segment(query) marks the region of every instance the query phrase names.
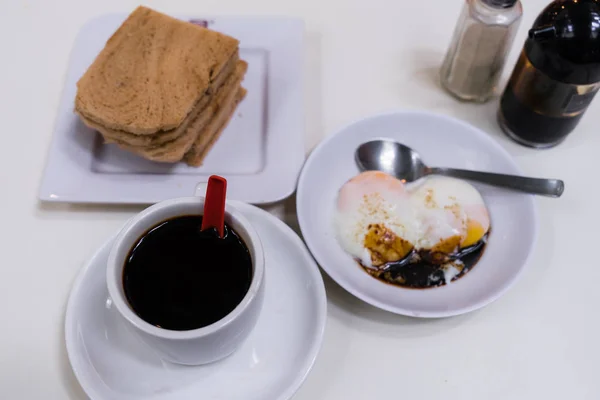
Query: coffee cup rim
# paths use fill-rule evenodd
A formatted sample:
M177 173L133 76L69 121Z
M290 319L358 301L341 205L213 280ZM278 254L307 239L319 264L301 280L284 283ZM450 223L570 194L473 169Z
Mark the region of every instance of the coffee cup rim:
M124 290L118 288L123 286L122 279L116 280L115 276L122 276L125 259L118 255L121 246L125 245L125 240L131 236L130 232L136 227L143 226L145 230L150 229L154 224L144 224L148 217L165 208L176 207L183 204L191 204L198 205L199 215L201 215L205 197L199 196L191 196L172 199L159 202L147 208L129 220L118 233L112 245L108 258L106 276L107 286L110 298L121 315L138 329L154 337L176 340L201 338L215 333L221 330L243 315L259 292L264 277L264 253L260 237L252 225L243 214L228 201L226 202L225 213L226 218L243 227L247 234L235 231L241 236L245 243L253 252L253 274L249 289L239 304L229 313L219 320L207 326L191 330L179 331L160 328L145 321L132 310L123 294ZM182 212L181 216L191 214ZM128 249L124 254L130 253ZM177 213L174 217L180 216Z

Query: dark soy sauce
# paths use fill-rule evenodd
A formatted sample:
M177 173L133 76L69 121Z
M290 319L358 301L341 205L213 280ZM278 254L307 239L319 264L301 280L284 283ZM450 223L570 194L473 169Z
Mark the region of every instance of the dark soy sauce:
M423 253L411 259L405 259L395 262L388 263L376 270L360 265L367 273L381 281L397 286L418 289L423 289L441 286L446 284L444 270L440 265L431 263L426 260L431 256L424 251ZM472 269L482 256L488 235L486 235L483 240L463 250L451 259L462 262L463 266L461 271L451 280L454 281L463 276Z
M501 127L512 138L523 145L539 148L552 147L562 142L577 125L600 88L600 2L596 0L556 0L547 6L535 20L500 102L499 119Z
M180 331L201 328L220 320L231 312L243 299L249 288L253 273L251 257L248 248L236 232L226 225L224 238L219 238L215 228L201 232L202 216L183 216L167 220L152 228L140 238L130 251L125 263L123 274L123 284L126 297L133 311L146 322L161 328Z

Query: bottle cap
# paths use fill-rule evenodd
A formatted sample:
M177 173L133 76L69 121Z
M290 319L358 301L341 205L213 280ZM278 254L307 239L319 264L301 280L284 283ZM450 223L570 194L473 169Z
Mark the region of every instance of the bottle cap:
M517 1L518 0L483 0L484 3L490 6L497 8L509 8L513 6L514 6Z
M565 83L580 85L594 84L600 82L600 23L600 0L562 0L553 2L545 8L537 18L534 23L525 44L525 51L529 60L534 66L552 79Z
M551 25L544 25L539 27L533 28L528 31L528 35L530 39L545 40L556 38L557 34L556 26Z

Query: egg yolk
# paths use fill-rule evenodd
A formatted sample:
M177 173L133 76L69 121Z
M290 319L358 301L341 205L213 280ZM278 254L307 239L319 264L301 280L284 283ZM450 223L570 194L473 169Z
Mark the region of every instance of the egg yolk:
M478 222L473 220L467 220L467 231L466 235L463 240L460 247L463 248L468 247L474 245L480 241L486 233L486 229Z
M454 235L447 238L441 240L436 244L432 247L428 255L427 254L428 261L434 264L442 264L447 262L448 256L456 252L458 249L462 239L461 235Z
M371 255L371 261L373 266L380 266L386 263L398 261L407 256L413 250L413 245L409 242L399 237L392 231L382 224L370 224L364 240L364 245Z

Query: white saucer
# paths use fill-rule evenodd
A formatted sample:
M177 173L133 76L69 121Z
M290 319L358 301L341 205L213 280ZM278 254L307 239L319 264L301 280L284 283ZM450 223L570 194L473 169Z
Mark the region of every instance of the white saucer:
M452 167L521 175L521 171L508 153L487 134L465 123L452 118L425 112L399 112L370 117L351 124L325 140L311 153L301 173L297 193L297 210L299 222L306 243L319 264L337 283L359 298L377 307L400 314L418 317L440 317L461 314L483 307L499 297L510 287L525 266L534 246L537 234L537 213L532 196L487 186L474 184L480 191L489 209L491 217L491 232L488 243L481 259L469 273L449 285L422 290L400 288L380 282L369 275L339 246L334 234L332 218L337 191L347 180L359 173L354 158L355 149L362 143L377 138L389 138L408 145L420 153L426 163L432 166Z
M263 309L255 330L241 348L225 360L205 366L193 367L176 365L163 361L133 333L108 299L105 277L106 262L112 240L108 241L93 257L79 274L69 298L66 315L66 349L75 374L86 393L93 399L175 399L280 400L289 399L301 385L313 365L322 341L326 316L326 298L324 286L319 270L299 237L285 224L266 212L255 207L236 202L235 206L254 224L263 242L266 257L265 296Z

